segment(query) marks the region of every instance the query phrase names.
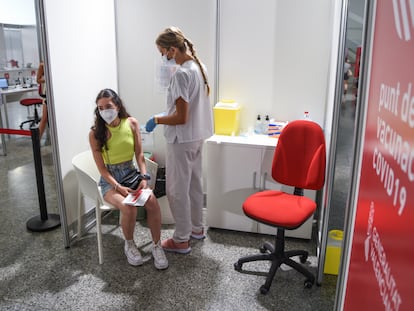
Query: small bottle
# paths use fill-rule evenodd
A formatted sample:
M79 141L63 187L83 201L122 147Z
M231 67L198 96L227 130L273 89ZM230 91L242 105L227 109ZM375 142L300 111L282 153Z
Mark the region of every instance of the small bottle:
M308 111L305 111L304 114L304 120L311 120L310 115Z
M255 123L254 129L254 133L257 134L262 134L262 123L260 115L258 115Z
M267 135L268 133L268 129L270 121L269 115L266 115L264 120L262 124L262 134L263 134Z

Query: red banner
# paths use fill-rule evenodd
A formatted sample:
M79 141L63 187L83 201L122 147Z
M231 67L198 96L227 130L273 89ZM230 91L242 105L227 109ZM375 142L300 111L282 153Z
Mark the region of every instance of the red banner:
M377 1L374 24L366 125L364 136L362 163L360 174L360 186L357 200L355 223L344 303L344 310L360 310L364 308L371 310L414 310L414 290L411 283L414 279L414 244L412 240L414 236L414 1L402 0L393 1Z

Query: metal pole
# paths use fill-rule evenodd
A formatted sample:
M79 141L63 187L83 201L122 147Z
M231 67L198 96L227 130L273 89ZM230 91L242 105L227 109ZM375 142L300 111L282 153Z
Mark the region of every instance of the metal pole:
M50 65L50 58L48 49L47 30L47 23L45 13L45 0L35 0L35 5L40 37L40 43L45 69L45 76L47 88L48 106L47 104L49 126L51 137L51 141L53 161L55 169L56 185L58 205L58 208L60 215L61 226L64 240L64 245L66 248L70 247L70 239L68 229L63 187L63 179L61 173L61 169L56 128L56 121L54 109L54 100L52 83Z
M2 132L1 137L2 147L3 151L3 155L6 156L7 154L7 150L5 136ZM3 123L1 111L1 105L0 107L0 128L3 128ZM4 105L6 100L5 99L6 95L4 94L3 93L1 97L2 101L1 104Z
M39 131L38 127L34 127L30 129L32 134L31 136L32 140L33 153L34 159L35 170L37 186L39 203L40 210L41 220L46 221L48 218L46 204L46 200L44 188L43 170L42 165L40 143Z
M39 134L39 130L37 126L31 128L31 133L34 161L36 177L38 197L39 203L40 213L40 217L38 216L33 217L27 221L26 225L28 230L35 231L45 231L53 229L60 225L60 219L59 215L48 215L47 210L43 175L41 155Z
M342 100L343 88L343 72L345 57L345 46L348 9L348 0L341 0L342 2L339 40L338 44L337 65L337 72L335 90L335 102L333 112L331 133L331 137L327 167L326 184L325 186L326 190L325 197L321 198L322 202L321 212L318 234L318 251L319 255L318 262L317 280L316 281L319 286L322 282L324 273L324 267L327 244L328 236L329 214L329 210L331 207L331 200L332 196L336 157L336 148L339 122L340 106Z
M343 310L343 306L345 301L346 287L347 282L351 247L352 249L352 241L356 210L356 202L358 198L359 179L361 171L361 166L363 147L363 140L366 123L367 103L369 96L369 76L371 71L372 43L374 25L375 19L376 1L366 1L364 8L364 24L362 46L361 68L359 79L358 95L357 96L358 100L355 121L356 125L354 139L353 167L351 177L350 192L347 203L345 214L344 234L343 245L341 252L341 263L338 276L335 301L334 310Z

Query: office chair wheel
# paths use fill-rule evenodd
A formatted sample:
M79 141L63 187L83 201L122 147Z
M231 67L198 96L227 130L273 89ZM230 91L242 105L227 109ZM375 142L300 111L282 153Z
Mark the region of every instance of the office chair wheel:
M302 264L306 263L306 262L308 258L308 254L304 255L301 255L300 257L300 261Z
M260 253L264 253L269 252L271 253L274 252L274 246L268 242L265 242L259 249Z
M307 288L312 288L312 287L314 283L314 281L309 279L306 279L304 282L304 287Z
M234 265L234 269L237 271L241 271L242 269L242 264L238 262L237 261Z
M266 285L262 285L260 288L260 290L261 294L266 295L268 292L269 290L270 289L264 286Z

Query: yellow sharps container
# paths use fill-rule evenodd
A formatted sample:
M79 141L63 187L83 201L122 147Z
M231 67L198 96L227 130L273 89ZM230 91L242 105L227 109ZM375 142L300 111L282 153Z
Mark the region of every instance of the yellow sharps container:
M341 254L343 235L343 231L339 230L331 230L328 234L328 239L326 253L324 269L324 273L327 274L338 275Z
M235 136L239 135L240 115L240 110L241 108L239 104L233 100L222 100L216 104L213 108L214 114L214 133L217 135L224 135Z

